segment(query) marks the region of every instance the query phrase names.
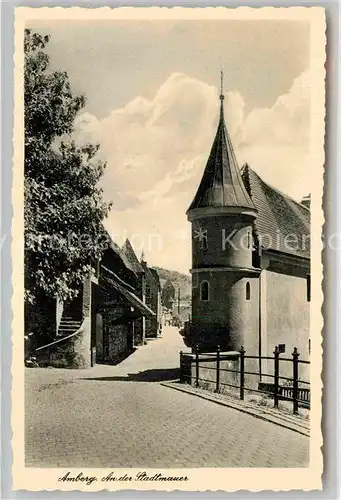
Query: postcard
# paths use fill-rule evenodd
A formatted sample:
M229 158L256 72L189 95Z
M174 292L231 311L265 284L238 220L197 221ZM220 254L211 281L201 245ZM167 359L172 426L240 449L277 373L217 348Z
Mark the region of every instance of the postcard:
M205 491L269 490L280 491L321 489L323 469L321 419L322 369L322 259L324 215L322 211L325 120L325 15L323 7L256 8L19 8L15 9L15 79L12 257L13 265L13 299L12 432L14 489L72 491L124 490Z

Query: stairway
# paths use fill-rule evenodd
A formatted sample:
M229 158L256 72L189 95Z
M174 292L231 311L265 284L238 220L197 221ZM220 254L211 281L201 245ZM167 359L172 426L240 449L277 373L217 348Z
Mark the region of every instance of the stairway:
M63 315L59 326L57 336L58 338L65 337L74 333L78 330L81 325L81 321L74 318L75 317L69 316L65 316Z
M74 333L78 330L81 325L82 321L81 317L82 305L80 295L73 300L69 302L64 303L63 313L61 319L58 330L57 337L58 338L66 337Z

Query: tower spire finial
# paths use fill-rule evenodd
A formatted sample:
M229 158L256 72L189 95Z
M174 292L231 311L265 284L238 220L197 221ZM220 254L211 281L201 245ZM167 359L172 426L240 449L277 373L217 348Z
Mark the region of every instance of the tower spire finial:
M221 70L220 73L221 86L220 99L222 102L224 99L224 93L223 95L224 87L223 89L224 77L223 70Z

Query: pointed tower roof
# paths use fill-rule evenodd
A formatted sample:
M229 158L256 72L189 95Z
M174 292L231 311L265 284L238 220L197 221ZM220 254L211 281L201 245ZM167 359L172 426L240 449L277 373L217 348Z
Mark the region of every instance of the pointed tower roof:
M125 263L129 269L130 269L136 273L143 273L144 271L138 259L128 238L127 238L121 250L125 258Z
M246 190L240 174L232 143L225 124L223 103L224 101L223 89L221 89L220 99L221 103L220 108L220 115L218 127L208 160L197 192L186 214L195 209L208 208L238 208L256 211L256 208Z

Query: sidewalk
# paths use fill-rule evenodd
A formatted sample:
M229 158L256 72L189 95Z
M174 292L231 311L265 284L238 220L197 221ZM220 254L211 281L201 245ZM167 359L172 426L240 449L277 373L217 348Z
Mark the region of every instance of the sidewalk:
M299 415L290 414L275 408L263 407L254 403L247 402L232 398L224 394L219 394L203 389L194 387L187 384L183 384L177 381L172 382L162 382L161 385L179 391L210 401L220 405L228 407L253 416L259 419L264 420L293 431L308 437L310 437L310 425L309 420Z

